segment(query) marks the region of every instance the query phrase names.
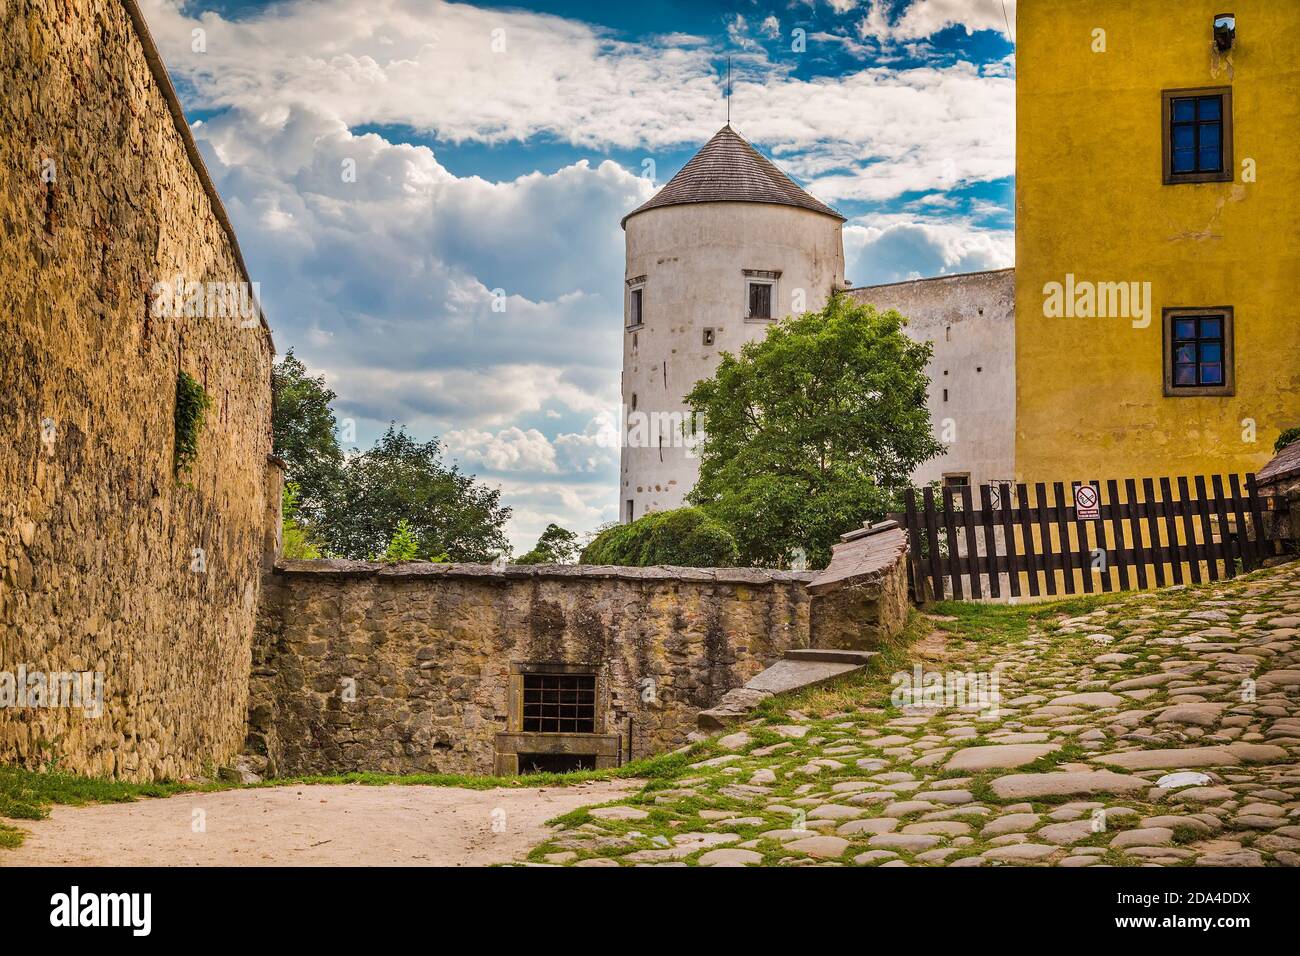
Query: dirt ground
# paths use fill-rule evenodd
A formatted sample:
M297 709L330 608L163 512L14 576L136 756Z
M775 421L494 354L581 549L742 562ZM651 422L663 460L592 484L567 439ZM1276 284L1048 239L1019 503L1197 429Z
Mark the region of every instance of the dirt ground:
M0 866L50 866L215 865L238 866L308 865L479 866L519 859L549 836L544 821L581 806L612 800L637 790L636 780L592 782L568 787L479 790L423 786L292 786L190 794L111 805L54 808L44 821L8 821L30 831L24 843L17 850L0 850Z

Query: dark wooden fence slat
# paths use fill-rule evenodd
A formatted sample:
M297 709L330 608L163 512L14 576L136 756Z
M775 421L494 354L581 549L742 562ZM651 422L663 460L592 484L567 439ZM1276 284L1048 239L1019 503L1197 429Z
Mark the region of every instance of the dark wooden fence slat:
M1232 578L1236 576L1235 555L1231 535L1229 531L1227 510L1224 498L1224 487L1221 475L1215 474L1211 478L1214 495L1214 508L1219 528L1220 552L1224 561L1224 578Z
M1107 481L1108 496L1110 504L1110 519L1115 551L1114 560L1117 570L1120 590L1125 591L1130 590L1128 564L1125 554L1125 540L1118 484L1116 480L1112 479Z
M1266 536L1262 505L1258 491L1258 487L1255 473L1247 473L1246 478L1246 487L1250 503L1250 510L1254 525L1257 558L1261 563L1273 554L1272 542Z
M1035 497L1037 504L1037 512L1043 558L1044 582L1046 591L1049 596L1057 595L1056 578L1055 571L1048 566L1047 557L1053 553L1050 526L1048 519L1048 503L1045 484L1040 482L1035 484Z
M1179 508L1181 514L1189 565L1189 570L1193 585L1201 583L1200 556L1193 517L1193 509L1188 480L1185 476L1179 476L1177 480L1180 501Z
M1011 485L1007 484L1000 484L1001 506L1001 520L1005 541L1009 579L1010 596L1017 597L1021 596L1015 538L1012 516Z
M1147 523L1147 528L1152 550L1152 562L1156 586L1163 588L1166 584L1164 562L1161 555L1160 532L1157 516L1158 507L1155 496L1154 483L1152 478L1143 478L1142 483Z
M979 485L980 516L984 519L984 554L988 556L988 589L989 597L1002 597L1002 585L997 575L997 536L993 529L993 493L990 485Z
M943 522L948 549L949 575L951 582L954 600L964 600L964 592L960 564L960 548L956 532L953 494L951 486L945 486L942 491L942 497L944 508Z
M1107 541L1105 517L1105 507L1101 504L1103 484L1099 479L1093 479L1090 483L1097 489L1101 518L1093 523L1096 536L1096 546L1102 553L1102 567L1100 571L1100 579L1103 593L1112 591L1112 584L1110 568L1110 546ZM1095 554L1090 556L1095 560Z
M926 528L932 589L932 599L938 601L944 600L945 596L936 513L933 489L928 486L923 489L923 499L924 519Z
M1234 472L1229 475L1229 485L1233 510L1233 515L1236 525L1236 534L1235 538L1243 570L1253 570L1255 563L1255 558L1249 538L1247 525L1245 503L1242 498L1240 480L1238 475Z
M968 483L960 488L963 507L963 520L969 565L969 580L972 597L976 599L982 599L982 592L980 576L978 565L978 551L976 539L973 497L971 488Z
M1023 545L1028 573L1028 583L1031 596L1040 596L1040 587L1038 575L1038 565L1033 537L1029 499L1026 484L1017 484L1017 493L1020 504L1020 526L1023 538Z
M1195 503L1200 521L1206 559L1207 570L1210 581L1219 581L1219 576L1217 565L1218 547L1214 541L1210 513L1210 505L1204 476L1198 475L1194 477L1197 499Z
M1133 548L1135 556L1135 569L1138 588L1144 590L1148 588L1148 583L1141 525L1139 515L1136 480L1126 478L1124 483L1127 501L1127 511L1130 529L1133 536Z
M1056 506L1060 553L1064 563L1063 576L1066 593L1072 594L1076 593L1073 570L1072 552L1070 547L1066 511L1066 502L1063 483L1054 481L1053 488Z
M924 572L921 561L923 533L917 510L915 489L909 487L905 494L905 514L907 522L913 594L917 603L924 603Z
M1172 557L1171 564L1171 573L1173 582L1180 585L1184 583L1182 568L1182 550L1179 540L1178 528L1175 518L1175 508L1173 499L1170 479L1166 477L1160 477L1161 507L1166 532Z

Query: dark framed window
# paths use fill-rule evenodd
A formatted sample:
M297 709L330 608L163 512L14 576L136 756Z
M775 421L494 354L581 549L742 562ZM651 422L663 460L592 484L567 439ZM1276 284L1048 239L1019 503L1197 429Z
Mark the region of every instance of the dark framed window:
M753 319L772 319L772 282L748 282L748 310L747 317Z
M1164 382L1165 396L1206 396L1235 394L1233 310L1229 307L1165 309L1163 314L1165 363Z
M1163 150L1164 180L1165 184L1228 181L1234 180L1232 137L1232 92L1230 87L1200 89L1168 90L1162 92Z
M715 330L711 328L705 328L703 331L702 344L706 347L710 347L714 345L715 341Z
M523 678L523 715L522 728L525 733L595 733L596 678L594 674L524 673Z
M639 287L630 290L629 294L628 327L637 327L643 324L643 288Z

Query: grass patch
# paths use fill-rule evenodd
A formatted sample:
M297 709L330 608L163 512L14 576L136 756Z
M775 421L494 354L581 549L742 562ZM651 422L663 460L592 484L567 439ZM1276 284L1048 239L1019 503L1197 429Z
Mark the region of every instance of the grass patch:
M1122 599L1125 595L1099 594L1039 603L1014 605L950 601L938 602L927 607L927 613L956 619L952 621L939 622L943 629L963 638L982 644L1016 643L1028 637L1034 623L1046 628L1055 624L1058 618L1081 616L1108 604L1112 604Z

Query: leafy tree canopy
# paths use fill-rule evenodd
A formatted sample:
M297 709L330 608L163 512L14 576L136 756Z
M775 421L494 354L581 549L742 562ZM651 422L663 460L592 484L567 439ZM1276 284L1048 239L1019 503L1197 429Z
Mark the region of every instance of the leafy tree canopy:
M330 553L358 559L385 552L404 518L418 545L416 557L468 562L486 562L511 550L503 530L512 510L499 504L500 492L478 483L473 477L443 463L441 445L436 439L420 444L393 424L368 451L348 458L331 488L324 513L315 530Z
M573 563L578 551L578 535L551 522L541 534L535 547L517 560L519 564L562 564Z
M611 526L600 532L582 552L580 563L632 566L672 565L690 567L729 567L738 564L737 542L730 532L700 509L690 507L663 512L653 512L628 524Z
M700 479L688 498L733 531L743 563L783 567L796 549L803 549L812 567L824 566L839 535L894 510L896 490L907 484L911 470L944 450L932 435L927 407L929 344L912 342L903 332L904 317L893 311L881 313L837 293L821 311L787 319L771 328L766 338L745 344L738 357L725 352L714 377L698 382L685 401L705 419L705 435L699 447Z
M272 416L274 453L286 463L286 480L297 485L297 505L305 521L317 520L343 465L343 455L336 433L336 419L329 405L337 395L327 386L323 377L311 377L305 365L289 350L282 361L274 366L272 374L273 398Z

